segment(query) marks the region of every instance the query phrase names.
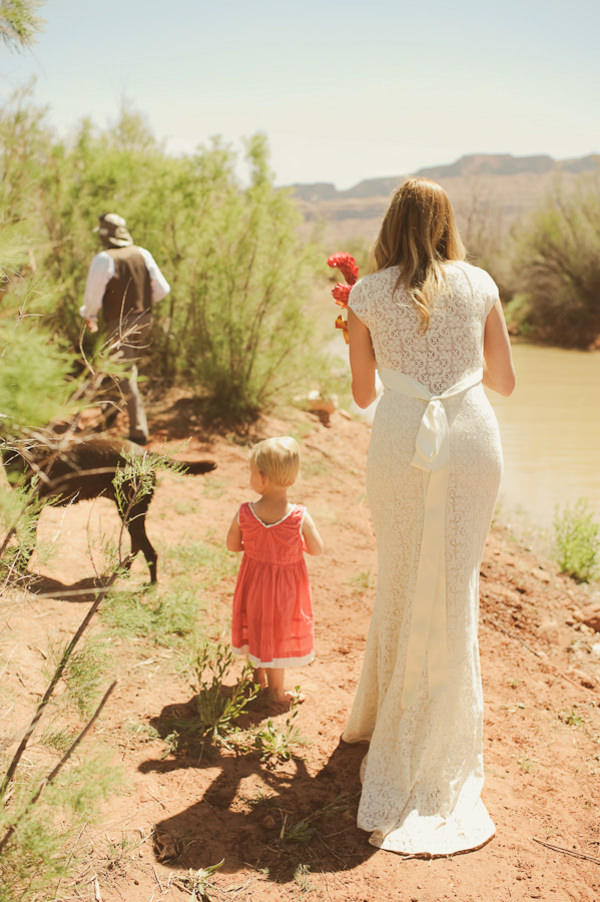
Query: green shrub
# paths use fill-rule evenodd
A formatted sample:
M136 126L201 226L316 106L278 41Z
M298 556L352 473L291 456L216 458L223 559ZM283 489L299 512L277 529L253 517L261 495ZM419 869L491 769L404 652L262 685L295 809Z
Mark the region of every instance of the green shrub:
M589 511L586 500L580 498L572 508L567 505L562 512L556 506L554 520L556 559L563 572L568 574L578 581L587 582L594 578L597 572L600 547L599 526L593 519L593 514Z
M124 104L117 125L102 132L84 120L67 142L61 143L44 124L45 113L31 102L32 88L17 92L0 112L0 162L10 175L0 185L0 198L5 219L16 228L45 288L28 311L38 316L54 338L61 337L82 366L81 346L92 368L102 372L106 362L98 359L105 337L84 332L79 314L89 262L100 249L93 231L99 215L109 209L124 215L136 243L149 248L171 285L171 293L154 308L154 327L145 370L156 383L184 384L202 399L202 412L233 427L249 422L283 395L297 393L302 381L308 386L315 352L314 328L306 312L318 259L315 246L301 237L302 216L290 193L276 188L269 165L266 136L258 133L247 140L244 163L247 174L241 177L238 156L218 138L189 156L169 157L154 137L144 117ZM42 372L47 365L44 353L28 355Z
M576 190L567 196L559 185L515 235L517 249L513 266L513 280L520 293L508 309L508 318L524 335L559 346L585 349L593 345L600 332L600 183L597 178L588 177L580 181Z

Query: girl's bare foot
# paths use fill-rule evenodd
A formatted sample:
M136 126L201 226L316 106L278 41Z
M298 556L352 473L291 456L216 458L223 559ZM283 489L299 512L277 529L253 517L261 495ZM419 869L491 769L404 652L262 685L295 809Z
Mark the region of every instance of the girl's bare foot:
M253 682L259 686L261 691L267 688L268 684L268 680L265 668L255 668L253 675Z
M293 704L300 704L305 701L305 696L296 690L286 690L281 692L275 692L271 691L267 696L273 704L286 710Z

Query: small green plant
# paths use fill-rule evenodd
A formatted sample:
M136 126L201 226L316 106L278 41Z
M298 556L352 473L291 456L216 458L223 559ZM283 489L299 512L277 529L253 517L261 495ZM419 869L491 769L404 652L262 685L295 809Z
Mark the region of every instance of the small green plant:
M195 667L196 673L196 681L192 682L192 689L196 694L198 722L203 733L208 735L216 744L227 745L227 737L237 719L250 702L257 696L259 688L252 680L253 669L250 664L245 667L240 678L230 693L224 692L223 682L234 661L234 655L230 647L221 643L212 646L206 643L199 652ZM208 669L209 679L204 678Z
M370 571L361 571L361 572L351 577L348 582L353 588L353 592L362 592L373 588L375 584L375 579L373 575Z
M535 771L537 765L537 761L526 756L520 758L518 762L522 770L527 773Z
M283 828L281 838L284 844L295 843L305 844L311 841L320 831L317 823L320 819L333 817L347 810L351 802L359 795L346 793L335 798L332 802L313 812L306 817L287 828Z
M299 741L299 735L295 725L295 721L298 714L298 702L292 701L288 715L285 720L283 728L278 728L272 718L268 718L266 725L257 730L254 736L253 747L259 754L260 760L265 761L270 759L289 760L292 756L291 744Z
M294 880L301 892L310 892L314 888L312 883L309 878L311 871L310 866L302 863L299 863L294 872Z
M224 865L224 859L214 865L206 868L201 868L197 870L189 869L187 875L180 877L173 881L174 885L190 894L191 902L209 902L212 898L210 892L214 887L209 878L219 869Z
M598 556L600 548L599 525L594 521L585 499L580 498L572 508L567 504L562 512L556 506L554 522L556 557L562 572L566 573L578 581L588 582L598 574Z
M577 714L573 708L569 709L564 708L559 715L559 718L561 721L569 726L581 726L583 723L583 719L581 715Z
M174 729L166 738L170 751L174 753L184 748L209 745L227 748L245 747L246 741L240 741L238 728L236 722L246 708L258 694L259 688L253 681L253 667L249 664L245 666L239 679L231 689L224 687L224 681L234 661L234 655L230 647L221 643L211 644L206 642L200 648L192 665L191 687L194 693L195 712L192 719L170 718L168 722Z

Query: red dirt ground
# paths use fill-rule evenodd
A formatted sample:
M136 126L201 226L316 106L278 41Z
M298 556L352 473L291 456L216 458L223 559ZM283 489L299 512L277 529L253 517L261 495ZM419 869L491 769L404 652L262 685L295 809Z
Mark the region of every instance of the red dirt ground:
M295 722L306 743L295 746L291 762L262 763L256 755L224 751L205 758L168 754L159 734L168 708L190 701L190 685L175 667L176 653L135 641L114 640L114 674L119 683L94 732L114 749L127 777L127 791L105 805L98 823L79 841L84 858L77 882L63 885L54 900L103 902L193 899L189 873L225 861L211 879L210 898L238 902L312 899L327 902L443 902L519 902L525 900L591 902L600 899L600 697L598 672L600 635L580 622L581 611L595 601L592 591L558 574L557 566L537 558L499 525L491 532L481 573L481 648L485 703L485 802L497 826L497 836L481 850L447 859L409 860L372 848L354 822L360 788L357 769L366 748L339 742L358 677L374 595L375 549L364 492L364 470L370 429L337 411L327 426L311 413L292 411L264 420L254 437L292 432L301 438L304 466L292 499L306 503L327 545L322 558L308 558L316 616L316 661L292 677L306 696ZM0 601L2 663L20 713L0 718L3 746L12 745L29 719L39 687L40 652L49 634L72 635L88 605L73 602L67 591L90 583L93 572L88 551L88 525L97 521L105 529L116 529L116 510L107 500L44 511L39 537L50 540L59 532L56 556L43 567L34 557L30 569L43 575L58 597L13 593ZM208 435L177 406L153 412L153 449L174 448L180 457L214 457L219 469L205 478L162 473L148 518L148 532L159 553L160 591L174 578L162 564L169 556L163 549L195 540L221 544L238 503L249 499L247 449L225 435ZM233 572L213 590L207 604L214 635L225 634L235 576ZM140 590L148 576L142 562L136 562L127 586ZM303 842L290 842L290 829L308 818ZM273 718L281 726L286 714ZM181 439L191 440L182 452Z

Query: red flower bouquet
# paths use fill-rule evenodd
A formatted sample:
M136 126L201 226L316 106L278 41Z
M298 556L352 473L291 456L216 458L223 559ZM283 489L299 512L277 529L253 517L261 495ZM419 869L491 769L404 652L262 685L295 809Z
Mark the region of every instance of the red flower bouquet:
M335 285L331 292L337 304L344 310L348 310L348 300L351 288L357 280L358 276L359 268L351 254L345 253L337 253L328 258L328 265L333 268L338 268L346 280L346 284L339 282ZM336 318L335 327L341 329L343 332L346 343L349 341L347 327L347 322L341 314Z

